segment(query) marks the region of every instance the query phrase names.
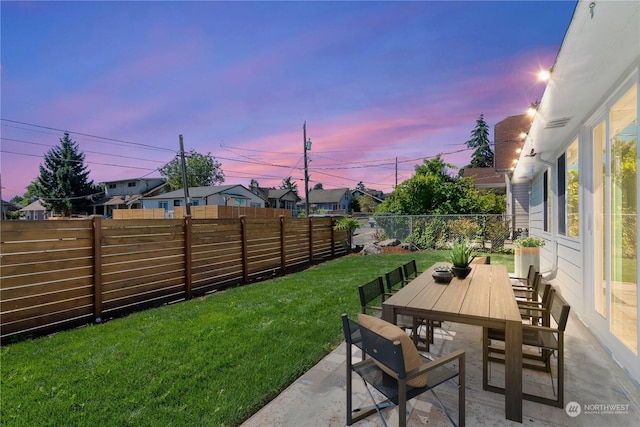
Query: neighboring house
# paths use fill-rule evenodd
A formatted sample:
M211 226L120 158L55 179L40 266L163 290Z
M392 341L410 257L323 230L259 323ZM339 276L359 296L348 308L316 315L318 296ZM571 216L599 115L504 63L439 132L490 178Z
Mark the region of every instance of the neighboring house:
M292 190L288 189L280 189L260 187L250 187L251 191L255 194L266 200L266 207L275 208L287 209L292 211L296 209L296 205L300 201L300 197Z
M42 200L39 199L24 207L20 211L24 213L23 218L27 220L47 220L51 216L51 212L46 209L43 205Z
M21 210L21 206L15 204L15 203L3 200L1 200L2 214L2 219L5 219L8 212L16 211Z
M104 197L94 202L93 206L94 210L94 214L101 214L112 218L114 209L138 209L142 208L141 198L158 195L166 192L169 187L167 181L162 178L137 178L114 181L110 181L101 183L104 188Z
M360 189L356 189L351 192L352 199L362 198L361 197L367 196L371 197L371 199L376 207L383 202L383 196L381 191L367 189L366 191L358 190Z
M575 315L569 321L582 321L635 380L640 382L640 328L638 278L640 267L637 254L640 232L638 224L638 129L640 86L640 2L579 1L551 71L550 79L535 115L512 179L514 185L528 185L530 191L529 224L530 234L545 240L540 262L542 273L570 304Z
M265 208L265 200L260 196L255 194L245 187L238 184L236 185L224 185L200 187L192 187L188 189L191 206L217 205L226 206L259 207ZM143 208L147 209L156 208L163 208L171 218L175 206L185 206L185 198L184 189L180 189L152 197L143 197L142 202Z
M512 231L528 229L529 195L528 183L512 183L510 179L521 152L527 134L531 125L532 118L526 114L508 117L496 124L494 128L494 168L464 168L463 177L473 177L475 188L492 191L498 194L505 194L506 206L505 213L512 217Z
M351 192L348 188L338 188L340 189L318 190L309 190L309 200L310 214L317 213L348 213L350 210L350 205L353 198ZM302 211L306 210L304 198L299 205Z

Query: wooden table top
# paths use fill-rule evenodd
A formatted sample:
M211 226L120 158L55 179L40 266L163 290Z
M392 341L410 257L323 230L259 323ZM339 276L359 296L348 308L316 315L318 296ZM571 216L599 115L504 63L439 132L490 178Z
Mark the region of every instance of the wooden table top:
M474 324L481 326L496 326L508 320L521 322L520 315L506 266L502 265L496 265L474 264L470 274L464 279L453 278L449 284L436 283L431 274L434 270L435 265L416 278L382 304L399 309L406 314L428 312L435 318Z

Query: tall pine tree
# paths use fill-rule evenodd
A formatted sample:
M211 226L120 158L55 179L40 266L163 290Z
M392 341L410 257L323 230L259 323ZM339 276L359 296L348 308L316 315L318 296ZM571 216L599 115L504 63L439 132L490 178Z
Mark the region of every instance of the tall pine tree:
M474 149L469 167L476 168L489 168L494 166L494 154L490 145L489 134L489 130L482 113L476 121L476 126L472 132L472 138L466 142L468 148Z
M84 163L84 153L79 152L77 143L70 139L69 133L65 132L64 137L60 139L60 145L50 149L44 157L44 163L39 166L40 174L33 183L38 196L44 200L46 207L64 216L69 216L73 213L86 213L91 202L88 196L99 191L88 178L89 172Z
M282 182L279 188L281 189L285 189L293 191L298 196L298 192L297 183L291 180L293 179L289 176L282 180Z

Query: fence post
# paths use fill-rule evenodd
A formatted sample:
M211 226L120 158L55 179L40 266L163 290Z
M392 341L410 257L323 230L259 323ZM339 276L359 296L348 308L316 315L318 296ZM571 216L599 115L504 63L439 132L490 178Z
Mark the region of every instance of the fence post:
M243 282L246 283L248 282L248 265L247 242L246 217L247 216L240 216L241 230L241 246L242 260L243 278Z
M286 232L285 227L285 219L283 215L278 218L280 218L280 255L281 269L284 273L286 266L286 241L285 236Z
M309 262L312 262L313 260L313 217L309 217L308 220L309 228L308 226L309 240Z
M185 215L184 220L184 245L185 267L185 299L189 301L192 297L192 217L189 215Z
M102 311L102 272L101 247L102 243L101 234L101 222L102 218L99 216L94 216L92 219L93 233L93 256L94 266L93 270L94 280L93 294L94 310L94 319L95 323L101 323Z
M336 222L334 217L330 217L331 237L331 257L335 257L335 232L334 227Z

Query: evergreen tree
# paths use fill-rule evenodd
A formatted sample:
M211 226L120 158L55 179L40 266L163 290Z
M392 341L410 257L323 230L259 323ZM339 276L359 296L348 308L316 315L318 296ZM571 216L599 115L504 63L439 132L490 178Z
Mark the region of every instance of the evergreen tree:
M89 172L84 163L84 153L79 152L77 143L70 139L69 133L65 132L64 137L60 139L60 145L50 149L44 157L44 163L39 166L40 174L33 184L38 196L44 199L46 207L64 216L68 216L73 213L86 213L91 203L89 196L99 191L88 178Z
M476 121L476 126L472 132L471 131L472 138L466 142L468 148L475 149L472 155L472 159L469 167L476 168L486 168L493 167L494 161L494 154L490 145L489 134L489 130L482 113Z
M292 181L290 176L283 180L279 188L281 189L285 189L292 190L298 196L298 192L297 183Z

